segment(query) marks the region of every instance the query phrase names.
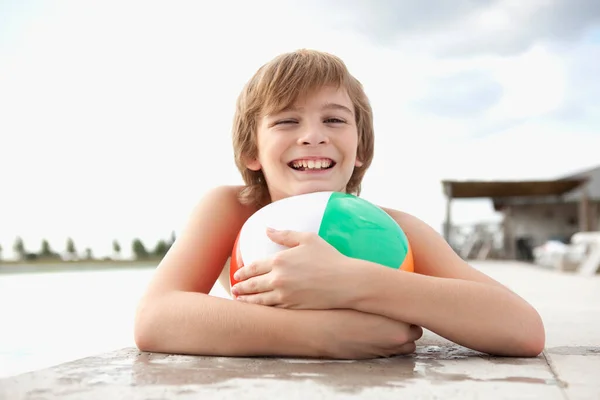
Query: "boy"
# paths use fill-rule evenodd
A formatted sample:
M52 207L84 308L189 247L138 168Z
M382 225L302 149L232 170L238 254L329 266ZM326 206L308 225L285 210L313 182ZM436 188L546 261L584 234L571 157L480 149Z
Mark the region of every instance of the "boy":
M407 234L413 250L415 273L408 273L345 257L319 238L299 232L268 232L270 239L291 248L273 257L242 268L236 279L243 281L232 288L233 300L217 298L208 294L226 264L238 232L249 217L266 203L294 195L318 191L337 191L359 194L362 179L372 160L374 136L371 107L360 83L351 75L339 58L322 52L302 50L279 56L259 69L240 94L234 119L233 136L236 163L245 181L244 187L219 187L208 192L195 208L187 225L159 266L138 308L135 323L135 340L140 350L155 352L231 356L283 356L355 359L406 354L413 352L424 327L463 346L490 354L512 356L536 356L544 349L545 335L541 317L528 303L494 280L471 267L458 256L434 230L416 218L400 211L386 209Z

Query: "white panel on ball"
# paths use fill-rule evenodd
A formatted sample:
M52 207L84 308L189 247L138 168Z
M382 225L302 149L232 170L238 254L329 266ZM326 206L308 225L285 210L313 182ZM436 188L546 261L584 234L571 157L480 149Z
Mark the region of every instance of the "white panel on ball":
M268 207L264 207L251 216L244 225L241 231L238 245L240 250L240 254L244 265L248 265L257 260L270 256L288 248L273 242L266 234L266 229L269 227L280 230L289 230L318 233L325 210L332 192L317 192L290 197L271 203Z

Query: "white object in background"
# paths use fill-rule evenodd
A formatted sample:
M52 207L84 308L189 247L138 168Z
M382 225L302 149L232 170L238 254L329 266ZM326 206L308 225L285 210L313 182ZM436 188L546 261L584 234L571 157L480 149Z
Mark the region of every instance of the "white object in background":
M580 275L595 275L600 268L600 232L579 232L574 234L571 240L572 243L578 245L585 245L588 249L587 255L586 257L579 266L578 270Z

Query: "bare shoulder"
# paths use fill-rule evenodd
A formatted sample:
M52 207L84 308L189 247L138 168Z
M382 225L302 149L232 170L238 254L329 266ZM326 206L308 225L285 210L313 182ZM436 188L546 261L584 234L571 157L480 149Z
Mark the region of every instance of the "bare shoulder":
M410 214L389 208L380 207L385 211L397 222L404 231L408 238L413 252L415 267L415 272L426 275L448 278L454 278L489 283L502 286L502 285L490 277L475 269L465 261L455 252L441 235L425 222Z
M242 188L238 186L220 186L207 191L191 212L187 222L181 231L176 241L158 266L149 286L148 293L150 294L176 290L208 293L219 276L230 255L237 234L245 222L255 210L253 207L242 204L239 200L239 193Z

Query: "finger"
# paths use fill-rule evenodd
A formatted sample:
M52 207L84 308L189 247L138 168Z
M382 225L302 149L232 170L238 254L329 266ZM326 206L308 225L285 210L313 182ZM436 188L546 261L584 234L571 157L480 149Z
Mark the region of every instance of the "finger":
M303 243L307 242L310 238L312 234L308 232L302 232L287 230L276 230L271 228L267 228L267 234L270 239L276 243L290 248L298 246Z
M234 279L237 281L241 281L246 280L250 278L262 275L270 272L271 270L270 264L264 260L260 260L243 267L237 270L234 274Z
M416 349L416 343L414 342L409 342L402 345L394 351L395 355L405 355L414 353Z
M232 286L231 291L232 295L237 296L267 292L273 290L270 279L269 279L264 275L260 275L262 276L253 277L243 281L239 282Z
M279 304L277 297L273 291L261 293L255 294L250 294L236 297L236 300L251 304L261 305L268 306L278 306Z
M410 325L409 331L408 340L413 342L418 340L422 337L423 333L423 331L422 327L415 325Z

